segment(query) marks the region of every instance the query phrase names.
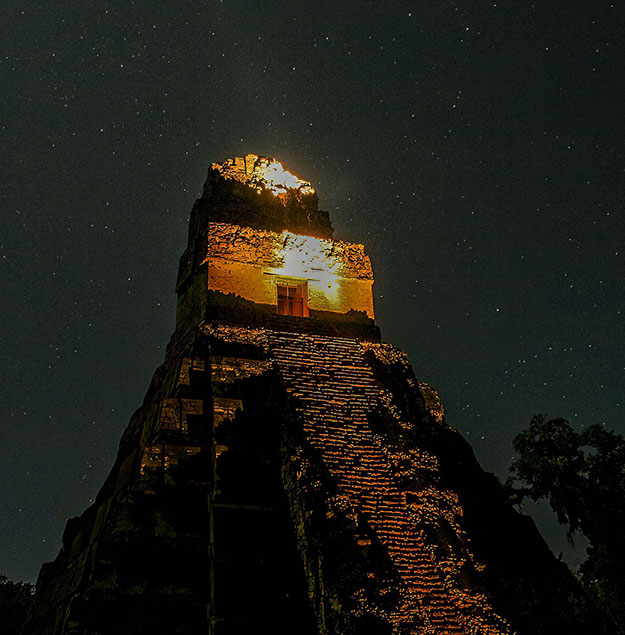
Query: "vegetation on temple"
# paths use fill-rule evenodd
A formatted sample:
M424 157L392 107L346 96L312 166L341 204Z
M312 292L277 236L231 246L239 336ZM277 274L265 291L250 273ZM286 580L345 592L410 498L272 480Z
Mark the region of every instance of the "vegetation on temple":
M519 505L526 496L535 501L547 499L561 524L567 525L570 540L579 531L588 539L587 559L581 565L579 573L582 584L620 627L619 633L625 633L625 544L622 537L625 524L625 438L598 425L593 425L577 433L566 420L559 418L551 419L538 415L533 418L528 428L519 433L514 440L515 457L511 469L515 475L507 481L512 501Z

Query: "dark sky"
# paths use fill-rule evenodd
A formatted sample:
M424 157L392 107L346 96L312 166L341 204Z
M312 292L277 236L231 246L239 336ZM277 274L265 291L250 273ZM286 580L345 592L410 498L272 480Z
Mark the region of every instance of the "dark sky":
M624 70L625 9L622 0L478 1L190 1L21 2L5 0L0 48L1 138L2 394L0 401L0 572L14 579L34 580L41 563L56 556L67 516L79 515L94 497L112 465L121 434L142 398L174 327L176 263L185 246L188 216L211 162L250 152L276 157L317 188L322 208L331 211L338 238L366 243L374 264L376 313L384 338L408 351L418 377L439 389L450 422L470 440L483 466L504 478L513 453L511 441L536 412L565 417L581 428L595 422L624 433L625 373Z

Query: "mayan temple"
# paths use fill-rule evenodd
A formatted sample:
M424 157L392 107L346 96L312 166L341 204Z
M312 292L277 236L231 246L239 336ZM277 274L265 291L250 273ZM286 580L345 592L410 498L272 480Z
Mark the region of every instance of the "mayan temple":
M24 635L216 634L421 635L585 634L610 632L587 602L569 570L553 556L530 519L510 507L496 478L481 469L466 441L446 421L436 391L417 379L405 354L382 340L374 318L372 265L363 246L334 239L329 214L319 210L313 186L290 173L276 160L251 154L211 165L202 195L191 212L188 245L179 262L177 323L162 366L155 373L142 406L134 414L120 442L117 460L93 504L79 517L68 520L59 557L42 567Z

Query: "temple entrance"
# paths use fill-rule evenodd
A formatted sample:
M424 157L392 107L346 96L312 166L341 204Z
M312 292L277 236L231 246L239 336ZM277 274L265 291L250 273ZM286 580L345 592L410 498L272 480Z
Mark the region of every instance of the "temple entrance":
M301 317L308 317L308 309L306 299L306 283L287 282L281 282L277 284L277 313L281 315L287 315Z

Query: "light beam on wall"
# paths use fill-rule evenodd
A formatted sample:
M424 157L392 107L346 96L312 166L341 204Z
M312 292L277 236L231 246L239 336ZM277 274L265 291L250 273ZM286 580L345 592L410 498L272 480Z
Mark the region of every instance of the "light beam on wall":
M338 285L340 261L332 255L332 242L314 237L298 235L285 231L281 234L283 247L275 254L279 261L283 263L282 267L272 269L271 273L279 276L318 281L320 285L316 285L330 301L335 301L338 291Z

